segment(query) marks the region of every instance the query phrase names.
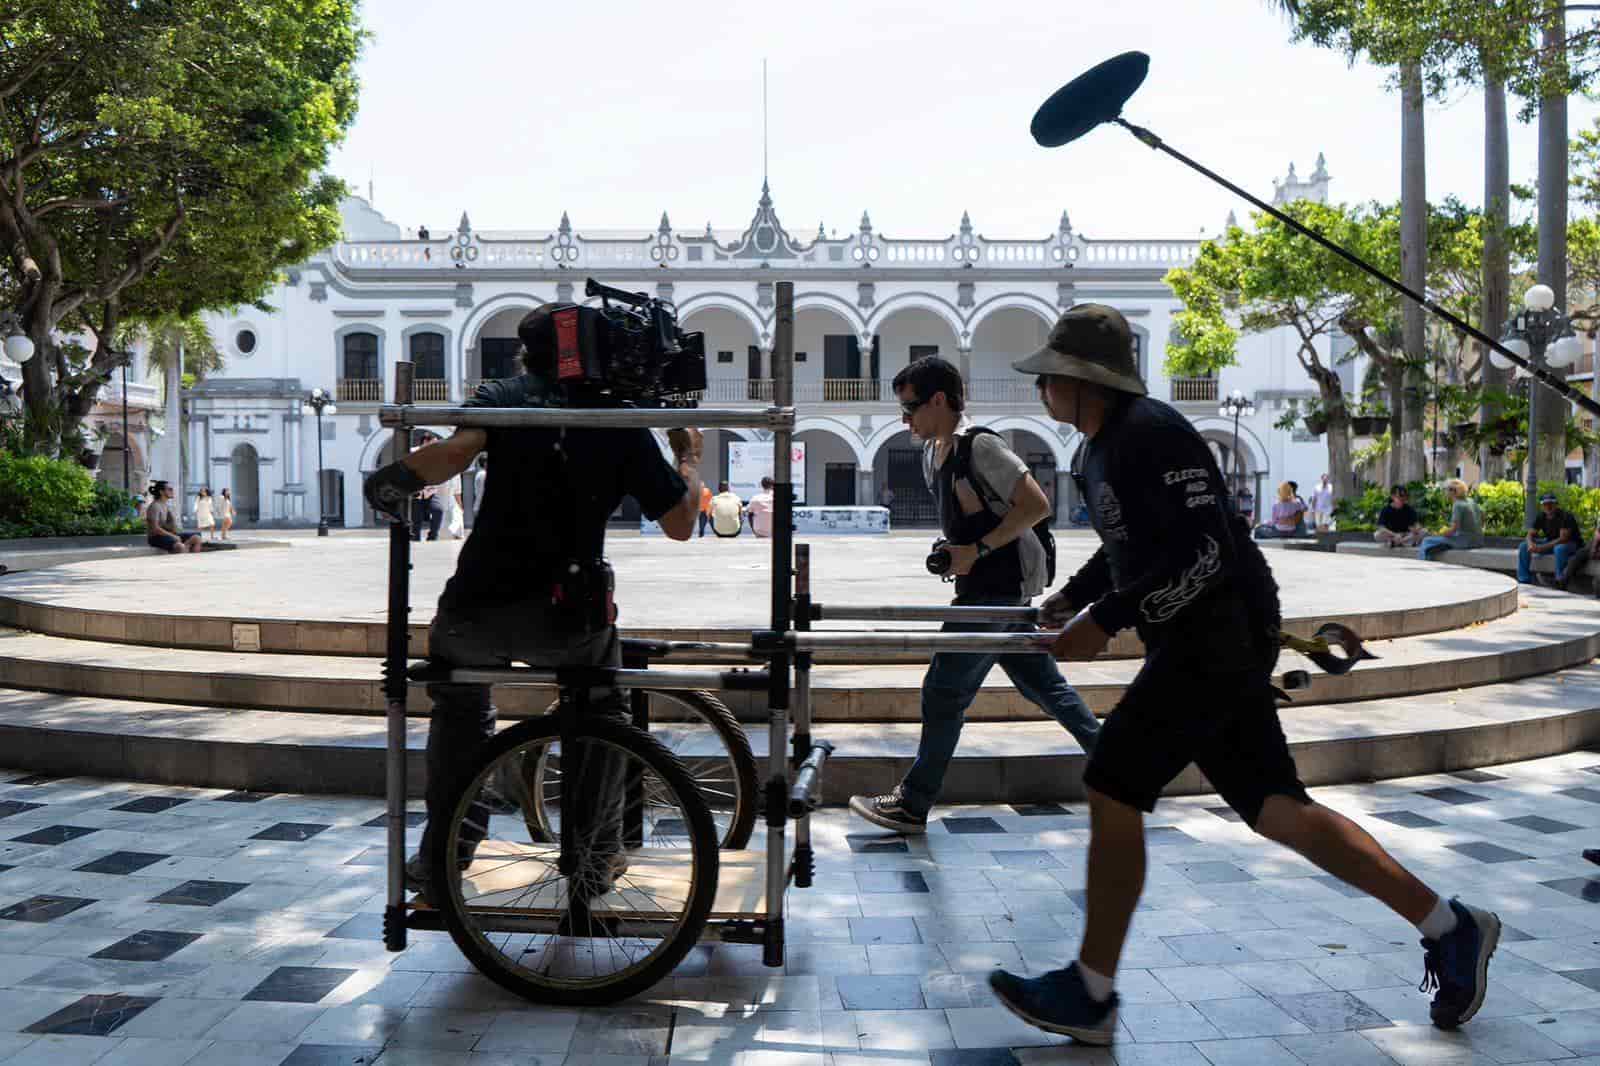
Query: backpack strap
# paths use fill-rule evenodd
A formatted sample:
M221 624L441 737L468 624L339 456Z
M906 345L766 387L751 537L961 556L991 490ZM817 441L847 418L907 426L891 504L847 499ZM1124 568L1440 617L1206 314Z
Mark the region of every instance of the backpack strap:
M957 442L955 476L963 478L973 487L981 505L990 514L1000 517L991 505L991 501L997 503L1005 503L981 477L972 462L972 454L973 442L976 437L984 434L1000 436L995 430L982 426L973 426L967 432L960 435Z

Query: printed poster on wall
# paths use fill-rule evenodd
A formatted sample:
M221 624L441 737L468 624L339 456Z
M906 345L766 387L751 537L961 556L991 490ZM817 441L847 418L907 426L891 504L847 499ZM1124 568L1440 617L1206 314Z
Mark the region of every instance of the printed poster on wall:
M774 445L772 441L730 441L728 445L728 479L731 490L746 502L760 491L760 478L773 476L774 458ZM796 503L806 503L806 480L805 443L795 441L791 447L791 478L793 482Z

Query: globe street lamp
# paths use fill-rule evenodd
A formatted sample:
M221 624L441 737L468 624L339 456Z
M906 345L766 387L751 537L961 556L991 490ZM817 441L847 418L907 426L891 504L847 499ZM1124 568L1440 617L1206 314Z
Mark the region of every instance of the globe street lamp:
M307 399L303 402L301 410L305 414L315 414L317 421L319 522L316 535L323 538L329 534L325 496L325 483L323 475L322 417L325 409L329 416L337 415L337 407L331 394L319 387L313 389Z
M1236 506L1241 487L1242 475L1239 468L1239 422L1241 417L1254 416L1255 406L1252 400L1241 391L1235 390L1224 398L1219 407L1219 416L1225 419L1232 417L1233 423L1233 455L1232 492Z
M1527 359L1536 367L1565 367L1574 364L1582 356L1582 343L1577 337L1568 318L1556 308L1554 292L1548 285L1535 284L1524 295L1524 310L1508 322L1502 343L1511 351ZM1536 398L1539 392L1536 382L1530 377L1529 394L1527 453L1525 471L1525 526L1533 527L1538 505L1537 469L1535 459L1538 437ZM1507 369L1515 364L1510 360L1491 349L1488 357L1497 369Z

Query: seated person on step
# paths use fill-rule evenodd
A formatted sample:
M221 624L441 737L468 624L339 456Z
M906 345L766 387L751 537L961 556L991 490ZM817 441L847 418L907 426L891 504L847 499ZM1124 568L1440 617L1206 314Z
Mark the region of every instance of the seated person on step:
M1518 551L1517 577L1520 583L1533 584L1532 556L1551 553L1554 557L1554 571L1557 582L1561 579L1572 556L1579 549L1581 535L1575 518L1568 512L1559 508L1556 495L1547 493L1540 498L1540 511Z
M1388 548L1417 546L1422 542L1425 533L1418 514L1409 502L1409 491L1406 486L1397 484L1392 487L1390 501L1379 512L1374 539Z

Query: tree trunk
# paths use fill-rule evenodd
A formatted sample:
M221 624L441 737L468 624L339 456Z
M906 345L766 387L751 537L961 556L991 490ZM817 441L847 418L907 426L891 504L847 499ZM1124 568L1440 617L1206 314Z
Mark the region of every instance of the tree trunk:
M1389 408L1389 430L1391 438L1391 447L1383 459L1384 469L1383 482L1387 485L1409 482L1405 476L1399 444L1404 434L1402 403L1404 376L1402 360L1393 354L1383 365L1383 375Z
M1336 372L1320 366L1310 370L1318 386L1323 408L1328 417L1328 426L1325 433L1329 471L1336 499L1352 498L1360 492L1351 457L1350 424L1342 384Z
M1484 89L1485 147L1482 308L1481 331L1492 337L1499 338L1509 314L1510 260L1506 233L1509 223L1510 187L1508 129L1504 78L1486 75ZM1509 380L1509 372L1495 368L1488 358L1488 350L1479 344L1480 381L1484 388L1504 390ZM1493 455L1485 444L1478 456L1482 481L1504 480L1506 473L1503 455ZM1496 422L1501 414L1499 404L1485 403L1480 407L1479 424L1484 427Z
M1402 110L1401 165L1401 281L1418 293L1426 291L1427 208L1425 182L1424 99L1421 62L1407 62L1401 69ZM1422 480L1426 472L1424 445L1424 405L1415 391L1404 388L1410 375L1402 372L1398 389L1391 389L1391 400L1401 416L1401 435L1392 442L1392 451L1397 454L1398 481L1404 483ZM1405 358L1413 366L1425 365L1426 353L1424 310L1412 300L1402 300L1402 333Z
M1555 292L1555 309L1564 313L1567 309L1568 131L1568 112L1565 85L1565 14L1557 4L1543 30L1543 45L1547 59L1545 94L1541 99L1538 126L1538 278ZM1564 480L1566 448L1565 429L1570 412L1569 404L1557 394L1531 381L1529 386L1537 392L1536 411L1539 441L1534 461L1539 480ZM1552 372L1566 378L1566 368L1552 368Z

